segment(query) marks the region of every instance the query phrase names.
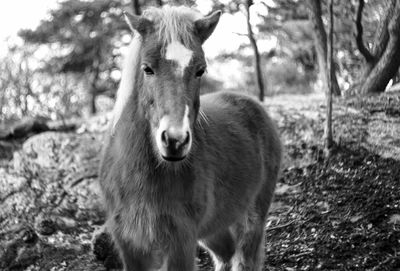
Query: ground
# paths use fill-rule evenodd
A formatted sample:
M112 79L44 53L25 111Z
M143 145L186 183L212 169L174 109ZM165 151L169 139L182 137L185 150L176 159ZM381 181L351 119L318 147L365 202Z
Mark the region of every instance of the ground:
M398 93L390 93L385 95L360 99L340 99L335 101L334 110L335 141L338 145L327 159L320 144L323 132L324 107L322 95L300 96L283 96L267 99L265 107L277 121L285 148L285 160L266 228L265 270L400 270L400 187L399 182L400 160L400 105ZM0 257L0 270L105 270L118 267L115 255L109 248L110 244L108 236L101 233L101 226L104 222L96 180L99 153L107 119L106 115L91 119L75 132L67 133L47 132L32 136L25 140L0 142ZM201 270L213 270L209 258L204 251L199 251L198 264Z

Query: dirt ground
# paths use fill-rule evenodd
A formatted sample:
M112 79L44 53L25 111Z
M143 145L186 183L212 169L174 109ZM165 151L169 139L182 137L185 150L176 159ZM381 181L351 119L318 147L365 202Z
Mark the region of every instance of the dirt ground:
M325 157L320 144L323 132L324 107L322 95L302 96L283 96L266 100L266 108L277 121L285 148L285 161L266 227L265 256L265 270L400 270L400 187L399 183L400 169L400 104L398 93L390 93L382 96L359 99L342 99L335 101L334 110L335 139L338 145L329 158ZM103 116L90 120L75 133L45 133L33 136L24 141L0 142L0 150L9 150L9 155L3 155L0 165L0 270L105 270L119 267L107 235L93 233L100 232L104 220L96 181L97 173L98 155L107 118ZM199 250L197 262L201 270L212 270L210 259L204 251Z

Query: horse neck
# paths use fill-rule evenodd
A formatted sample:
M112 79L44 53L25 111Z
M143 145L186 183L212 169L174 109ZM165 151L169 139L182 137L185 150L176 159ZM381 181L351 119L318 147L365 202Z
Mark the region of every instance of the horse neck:
M115 135L122 143L122 151L129 153L134 153L138 156L138 160L146 160L149 158L143 156L150 152L144 147L152 147L151 140L150 124L145 115L146 109L142 101L142 82L136 81L139 83L134 86L131 94L123 110L117 126ZM137 71L136 76L137 79L142 80L141 75Z

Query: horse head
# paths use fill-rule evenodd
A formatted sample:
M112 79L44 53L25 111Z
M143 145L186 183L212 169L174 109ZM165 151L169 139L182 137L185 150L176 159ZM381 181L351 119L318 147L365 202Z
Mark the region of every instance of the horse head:
M219 20L220 12L215 12L208 16L203 17L193 10L186 7L167 7L160 9L149 9L141 16L126 14L126 18L133 31L140 35L141 48L138 54L140 70L138 76L144 76L141 81L142 95L141 100L144 110L144 115L150 124L155 150L164 161L179 161L185 159L191 151L193 139L193 128L199 112L200 102L200 80L206 70L206 62L202 46L205 41L213 32Z

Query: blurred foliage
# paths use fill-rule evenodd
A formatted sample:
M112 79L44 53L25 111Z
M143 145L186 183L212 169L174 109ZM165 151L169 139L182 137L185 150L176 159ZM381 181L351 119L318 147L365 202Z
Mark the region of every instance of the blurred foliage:
M85 79L87 83L87 88L93 98L91 111L95 114L96 110L94 103L97 95L116 88L118 78L112 78L111 73L118 68L115 60L118 56L118 51L113 49L121 46L122 35L128 34L128 28L122 19L122 11L124 7L120 1L111 0L83 1L68 0L59 3L59 8L51 11L48 20L44 20L35 30L23 30L19 32L19 36L23 38L27 43L34 44L47 44L51 48L55 48L58 52L49 58L44 69L52 72L86 74Z
M9 49L9 54L3 58L0 64L0 123L16 120L26 116L41 116L54 119L62 119L80 115L82 108L86 104L85 95L82 90L83 81L81 77L69 74L53 73L50 77L47 72L42 72L40 64L42 60L37 58L35 54L37 47L13 47Z
M278 94L308 94L312 92L313 88L312 84L316 79L316 74L308 70L301 64L290 58L286 59L282 59L275 57L267 62L266 69L266 73L269 79L267 81L269 85L268 88L270 91L267 95L272 96Z
M290 59L303 66L305 71L315 72L317 62L312 33L312 28L308 20L308 10L307 1L287 0L275 0L266 2L268 7L268 15L260 15L263 19L262 23L258 25L260 31L260 35L271 35L276 36L279 41L279 47L276 51L277 54ZM336 62L338 66L336 70L339 81L340 87L345 91L351 87L357 81L363 65L363 60L356 46L354 36L354 23L356 10L358 6L358 0L345 1L335 0L334 5L335 27L334 40L335 54ZM363 16L364 38L367 42L371 43L377 26L383 15L383 1L375 0L369 0L366 5ZM323 16L325 27L328 21L326 17L327 13L327 8L326 1L322 0ZM309 77L316 79L314 75Z

